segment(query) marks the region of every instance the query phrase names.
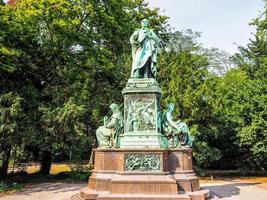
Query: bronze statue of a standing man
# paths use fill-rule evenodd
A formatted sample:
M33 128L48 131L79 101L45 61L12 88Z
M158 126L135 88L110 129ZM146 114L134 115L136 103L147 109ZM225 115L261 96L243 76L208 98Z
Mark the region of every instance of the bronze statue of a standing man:
M137 30L132 34L130 38L130 42L132 46L132 54L133 60L132 65L131 78L155 78L156 76L157 51L158 45L160 40L153 30L148 28L149 27L149 23L147 19L145 19L141 21L142 28Z

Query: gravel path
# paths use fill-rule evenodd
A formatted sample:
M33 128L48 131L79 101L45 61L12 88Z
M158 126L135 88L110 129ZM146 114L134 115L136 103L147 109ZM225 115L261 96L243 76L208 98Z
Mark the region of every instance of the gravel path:
M212 194L214 194L221 200L267 200L267 183L263 184L258 182L252 181L246 181L238 179L231 179L227 180L204 181L206 182L201 181L201 186L210 190ZM0 197L1 200L70 200L70 197L78 192L81 187L86 187L86 184L79 184L57 183L41 183L43 184L30 185L26 187L23 191L9 196Z

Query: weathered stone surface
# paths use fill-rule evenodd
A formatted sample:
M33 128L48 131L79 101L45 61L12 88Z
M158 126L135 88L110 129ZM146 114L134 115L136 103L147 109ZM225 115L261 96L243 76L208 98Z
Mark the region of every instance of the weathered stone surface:
M124 133L120 137L120 147L125 148L132 147L137 148L141 148L145 147L154 148L165 147L161 140L162 135L161 132L160 105L161 90L156 80L152 78L145 79L129 79L125 89L122 92L124 96Z
M122 92L123 94L136 93L144 93L142 92L148 93L146 92L153 93L157 93L161 94L161 92L162 92L156 79L152 78L144 78L142 79L129 79L127 83L125 88L124 88Z
M159 171L160 169L160 155L158 154L134 154L130 153L132 154L126 154L124 157L124 167L125 171Z
M198 179L195 174L192 167L192 149L188 148L173 149L153 148L136 148L132 149L126 148L121 148L117 149L95 149L95 163L93 173L89 180L88 188L85 188L80 191L79 199L82 200L88 199L103 200L118 199L125 200L142 200L140 199L155 200L171 199L178 200L194 200L207 198L209 193L208 190L200 190ZM131 157L143 163L133 170L129 170L124 163ZM153 170L149 167L144 167L151 160L156 163L159 162L159 164L155 164L157 170Z

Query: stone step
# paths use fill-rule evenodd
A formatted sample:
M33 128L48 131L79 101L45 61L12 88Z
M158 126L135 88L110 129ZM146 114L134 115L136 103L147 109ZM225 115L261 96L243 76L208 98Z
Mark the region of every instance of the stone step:
M116 194L102 195L102 194L98 196L97 200L191 200L191 198L187 195L181 194L183 195L157 195L139 194Z
M111 194L110 192L102 191L98 191L92 190L88 188L84 188L80 190L80 194L79 195L75 195L70 199L75 200L204 200L209 198L209 190L202 190L195 192L191 192L183 194L172 195L160 194L157 195L153 194ZM216 197L211 197L212 200L216 200Z
M186 194L172 195L167 195L163 194L159 195L149 194L110 194L109 192L99 191L94 191L87 188L84 188L80 190L80 195L73 196L72 200L118 200L192 200L191 197Z

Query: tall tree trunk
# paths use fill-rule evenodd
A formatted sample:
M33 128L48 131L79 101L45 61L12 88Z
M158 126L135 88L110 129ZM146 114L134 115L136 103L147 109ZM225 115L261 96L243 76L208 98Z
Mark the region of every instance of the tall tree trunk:
M52 162L52 153L48 151L43 151L42 154L41 165L40 174L47 175L50 173L51 166Z
M11 145L7 145L5 149L4 150L5 153L4 154L2 164L0 171L0 177L4 177L7 176L8 172L8 168L9 160L11 152Z

